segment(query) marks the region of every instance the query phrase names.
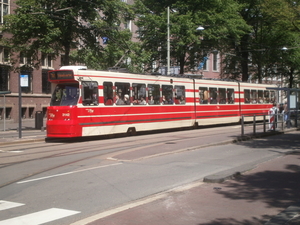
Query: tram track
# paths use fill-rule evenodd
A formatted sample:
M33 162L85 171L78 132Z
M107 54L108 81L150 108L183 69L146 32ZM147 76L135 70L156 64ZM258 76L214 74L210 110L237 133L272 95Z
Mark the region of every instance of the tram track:
M0 154L0 169L8 166L31 161L34 160L39 160L49 158L57 157L69 154L77 154L93 152L95 151L95 148L98 148L97 151L110 150L106 147L102 147L99 149L99 145L97 140L86 142L89 144L81 142L64 143L60 143L56 145L48 145L38 143L38 146L35 146L20 148L16 146L10 146L9 150L2 151ZM155 141L156 144L163 143L169 144L173 141L179 141L183 139L186 141L199 138L198 136L193 137L189 137L180 135L173 135L169 140ZM16 157L25 158L32 155L33 156L38 154L42 154L53 153L53 151L60 153L57 153L48 155L41 157L37 157L27 160L22 160L14 162L8 163L3 163L1 159L7 159L12 158L16 159ZM86 147L79 146L74 149L67 151L61 152L61 149L55 149L45 150L45 148L53 148L53 147L57 148L61 146L65 146L66 144L70 145L74 144L78 144L83 143ZM124 149L120 149L117 144L118 151L127 150L141 146L137 144L128 145L129 142L125 142L128 146ZM153 140L151 139L143 143L143 147L149 146L153 144ZM1 156L1 154L15 152L15 151L22 152L17 155L11 155ZM219 135L227 133L223 131L221 132L213 132L214 136ZM212 134L201 134L201 137L210 137ZM36 152L28 152L36 149L40 149L43 148L43 150ZM124 147L124 144L118 144L120 145ZM111 138L106 140L112 140ZM105 141L104 139L99 141ZM143 137L141 136L135 136L138 137ZM91 144L94 142L95 141L95 144ZM114 146L112 149L116 148Z
M131 151L137 151L152 146L154 142L156 146L161 146L164 144L176 144L176 142L189 141L200 138L195 134L190 137L190 133L176 133L171 136L167 133L160 141L156 135L150 136L145 135L141 136L128 137L124 139L121 139L122 143L117 142L111 139L105 140L99 145L99 141L84 143L81 142L77 143L68 143L68 146L72 146L72 150L62 150L62 146L66 149L66 143L63 143L56 145L47 146L41 145L23 148L22 149L18 148L17 149L26 151L28 152L18 155L21 159L18 161L12 162L5 164L2 162L0 169L8 169L18 165L39 161L43 162L43 160L51 159L59 157L65 157L79 155L75 160L69 160L69 158L65 158L65 162L39 169L11 180L0 185L1 188L28 178L53 170L95 158L101 158L105 160L111 156L130 152ZM53 149L45 151L45 148L55 148L56 153L47 155L42 157L35 157L25 160L21 160L29 156L33 156L37 154L53 153ZM211 136L211 132L200 132L202 139ZM218 131L214 130L213 134L216 136L226 133L226 131ZM8 156L0 157L0 166L3 159L10 157L16 157L16 155L12 156ZM37 152L31 151L42 148L44 149ZM15 150L12 147L10 151ZM80 146L73 146L77 144ZM142 137L148 137L145 139ZM166 153L171 154L172 152ZM134 140L138 139L138 141Z

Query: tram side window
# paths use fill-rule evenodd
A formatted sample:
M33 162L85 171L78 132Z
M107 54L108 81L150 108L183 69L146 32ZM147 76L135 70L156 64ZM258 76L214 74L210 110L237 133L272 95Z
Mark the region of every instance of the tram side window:
M160 85L156 84L148 84L148 104L151 105L159 105L160 103Z
M175 85L175 104L184 104L186 103L185 94L185 86L183 86Z
M264 103L270 103L270 100L269 91L264 91Z
M227 100L228 104L234 104L234 100L235 98L234 93L234 89L227 89Z
M133 83L132 85L132 89L133 103L135 105L146 105L146 85L144 84Z
M257 102L257 91L255 90L251 90L251 103L256 104Z
M94 106L99 104L98 86L98 83L94 81L82 81L82 104L85 105L94 105Z
M249 104L250 102L250 90L246 90L245 88L244 93L244 103L245 103Z
M219 88L219 104L226 104L226 89L224 88Z
M210 98L210 104L217 104L218 100L217 102L218 96L217 88L209 88Z
M275 91L270 91L270 99L271 103L275 103L276 101Z
M263 92L264 91L260 90L258 92L258 103L262 104L263 102Z
M125 97L130 97L130 85L129 83L117 82L115 84L116 91L115 96L115 101L116 105L121 105L128 104L126 101Z
M165 104L172 104L174 103L173 98L173 86L171 85L162 85L162 102L160 103Z
M112 82L104 82L103 84L104 100L104 104L107 105L113 105L113 86Z
M208 104L209 95L208 90L208 88L206 87L199 87L199 100L200 104Z

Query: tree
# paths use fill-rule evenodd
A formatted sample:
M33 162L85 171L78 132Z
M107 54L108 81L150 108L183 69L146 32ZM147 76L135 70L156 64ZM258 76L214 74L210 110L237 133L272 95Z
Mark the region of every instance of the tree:
M281 39L273 40L281 46L280 51L277 55L277 61L279 65L279 73L284 77L286 77L287 84L289 88L297 87L300 81L300 63L299 59L300 55L300 16L299 18L300 10L300 0L293 1L285 0L266 0L262 5L263 12L271 18L274 30L281 34ZM282 50L284 46L285 50Z
M112 0L108 1L102 0L70 0L66 1L58 0L49 1L45 0L17 0L16 3L19 7L15 10L15 14L8 15L5 19L3 31L12 34L12 37L6 40L12 51L18 52L22 52L26 57L31 59L29 66L39 67L40 61L39 52L50 54L56 57L61 54L64 54L64 65L69 65L70 60L69 56L72 49L80 49L85 53L92 53L99 56L104 50L103 46L99 45L99 37L107 37L108 29L110 34L113 34L113 31L118 29L119 25L124 21L131 19L130 6L118 0Z
M283 65L287 66L288 58L281 49L285 46L290 46L295 54L296 50L294 46L298 46L299 38L298 32L295 32L298 25L297 17L299 10L296 6L296 1L280 0L268 0L264 1L256 0L238 0L239 4L244 6L239 13L250 27L251 25L251 32L244 34L239 42L233 42L227 51L231 53L224 58L227 65L225 70L228 74L223 74L224 76L228 75L234 78L242 74L242 81L248 81L248 79L257 79L261 83L264 78L269 78L281 76L283 74L287 74L287 68L283 68ZM289 61L292 66L289 71L293 71L295 73L298 69L295 68L296 64Z
M167 1L145 0L137 0L135 6L138 17L136 24L141 28L140 33L140 38L143 49L150 52L151 56L151 60L149 64L150 69L154 61L160 61L162 65L166 65L167 47L166 49L167 39L167 14L166 10L169 5L171 12L170 16L171 44L171 57L173 60L173 65L180 65L180 73L184 73L185 69L189 71L194 70L197 65L203 58L207 54L216 49L222 50L231 37L238 40L241 35L248 31L248 27L243 20L238 14L239 6L234 0L225 1L209 0L211 1L195 0L171 0ZM205 26L206 29L200 33L195 29L200 25Z

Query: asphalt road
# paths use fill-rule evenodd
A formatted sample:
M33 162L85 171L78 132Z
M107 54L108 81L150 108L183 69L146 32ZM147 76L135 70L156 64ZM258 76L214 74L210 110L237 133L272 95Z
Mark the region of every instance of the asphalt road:
M228 175L237 169L246 171L258 164L281 156L289 152L299 150L299 145L295 146L291 143L299 143L299 135L290 135L288 140L282 135L244 142L231 143L241 130L239 126L192 130L108 139L79 142L46 142L18 144L2 147L0 157L0 200L3 205L14 203L24 205L0 211L0 225L11 224L15 221L20 225L20 215L36 219L40 217L46 218L45 214L62 216L58 218L49 218L47 224L63 225L77 222L89 217L123 205L161 193L168 190L202 180L206 177L216 176L225 172L222 176ZM53 213L53 209L59 211ZM42 216L36 213L43 213Z

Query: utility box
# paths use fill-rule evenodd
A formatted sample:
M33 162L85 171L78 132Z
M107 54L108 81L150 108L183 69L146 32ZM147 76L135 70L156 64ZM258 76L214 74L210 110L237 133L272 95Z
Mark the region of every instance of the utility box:
M35 116L35 129L41 129L43 126L43 112L41 111L36 111Z

